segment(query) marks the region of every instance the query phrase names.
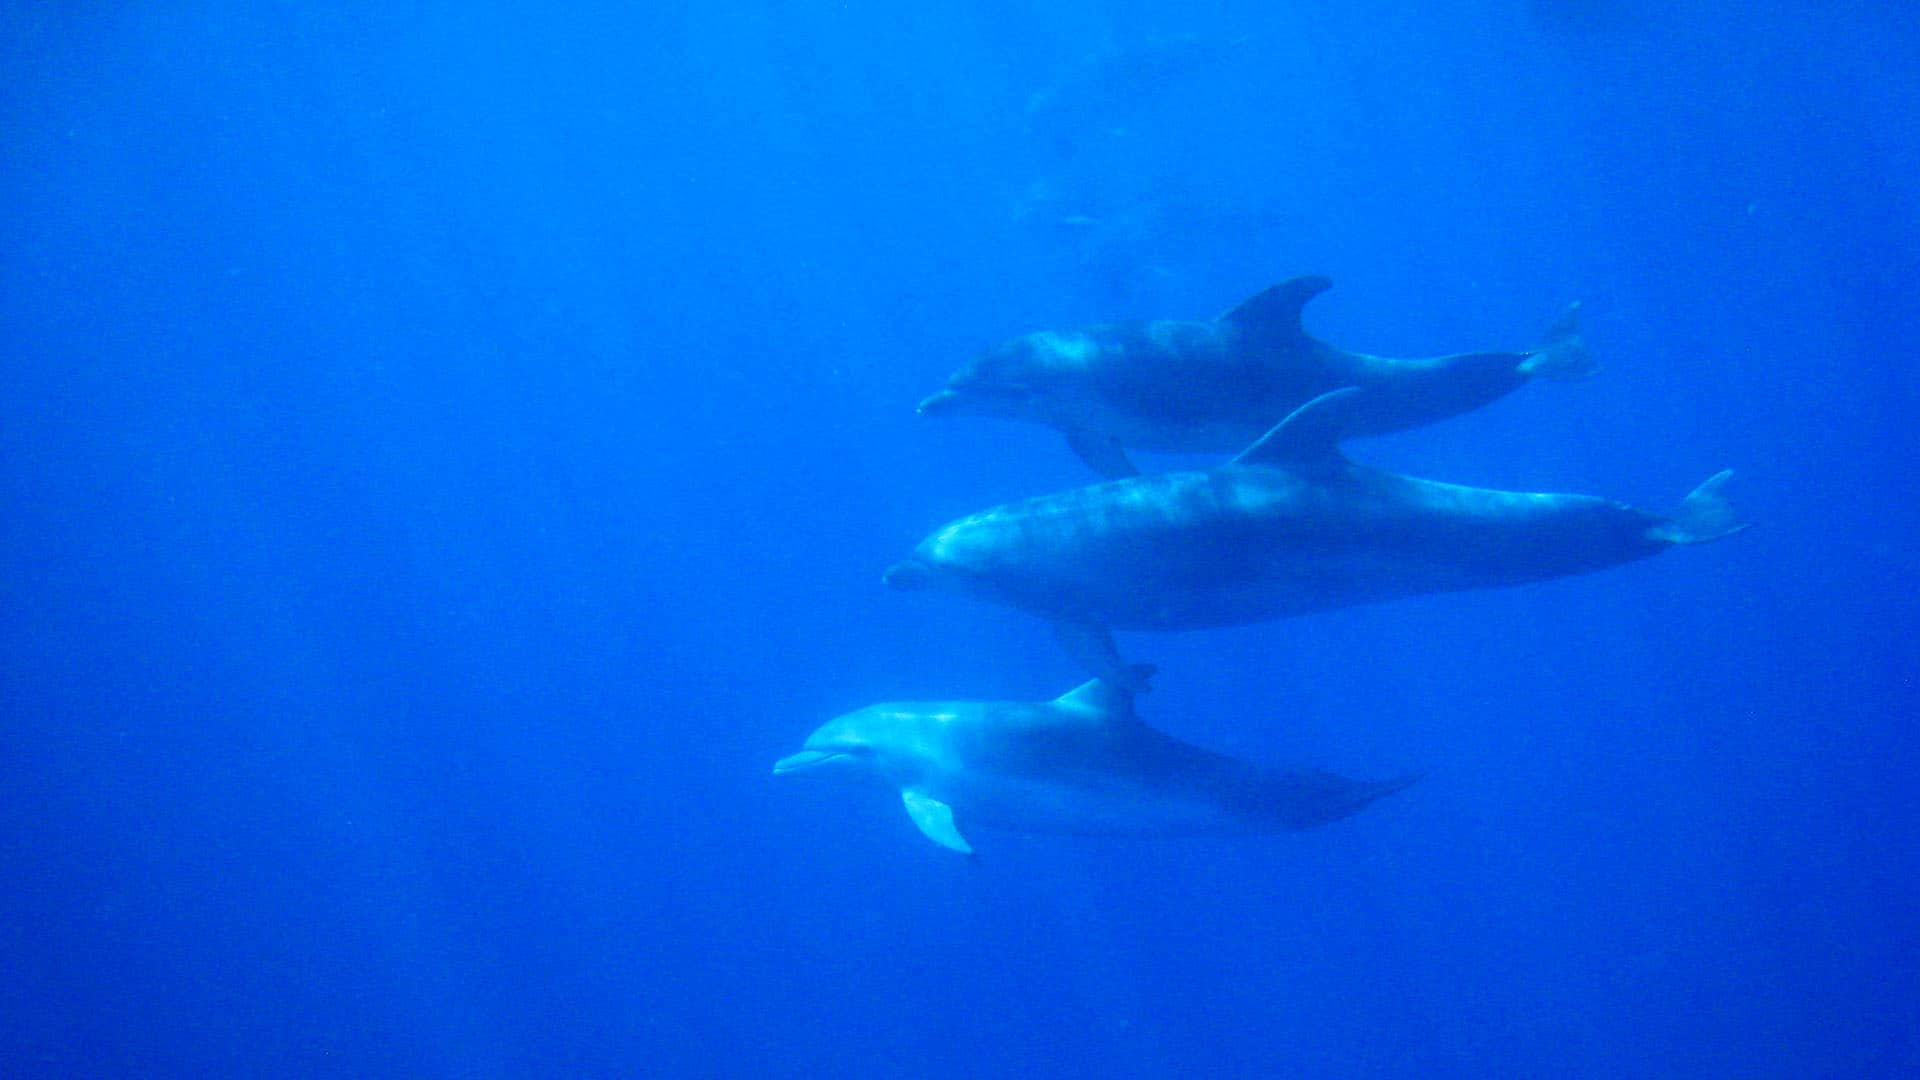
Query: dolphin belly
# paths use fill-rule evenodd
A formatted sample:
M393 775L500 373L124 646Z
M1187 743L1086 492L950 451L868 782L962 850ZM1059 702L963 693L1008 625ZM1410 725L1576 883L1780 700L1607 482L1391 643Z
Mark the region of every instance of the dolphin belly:
M1069 782L977 771L928 789L952 807L963 828L975 825L1017 832L1144 838L1244 834L1262 831L1258 822L1223 806L1180 794L1157 791L1115 777L1088 777Z
M1176 761L1113 763L1045 775L978 769L951 776L926 791L953 807L962 828L977 826L1020 832L1139 838L1255 835L1315 828L1349 817L1368 805L1415 782L1415 775L1384 781L1358 781L1316 770L1272 771L1167 740Z

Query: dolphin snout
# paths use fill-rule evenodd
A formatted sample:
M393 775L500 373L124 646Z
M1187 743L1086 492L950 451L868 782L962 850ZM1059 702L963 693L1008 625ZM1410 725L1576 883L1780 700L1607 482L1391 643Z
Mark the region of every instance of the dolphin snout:
M934 393L917 405L917 414L923 416L937 416L952 412L961 401L961 395L950 388Z

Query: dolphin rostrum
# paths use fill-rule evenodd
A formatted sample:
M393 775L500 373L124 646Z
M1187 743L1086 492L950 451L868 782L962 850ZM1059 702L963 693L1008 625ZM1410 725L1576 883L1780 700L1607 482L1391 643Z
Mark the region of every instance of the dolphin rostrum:
M1032 333L1001 344L968 364L918 407L923 416L976 415L1043 423L1061 430L1076 453L1100 474L1116 478L1138 474L1124 451L1232 452L1251 443L1296 408L1320 394L1351 385L1363 392L1342 411L1347 436L1386 434L1468 412L1512 392L1534 377L1575 378L1591 374L1595 367L1576 329L1577 303L1568 308L1540 348L1525 352L1480 352L1425 358L1390 358L1343 350L1308 335L1301 322L1303 305L1332 285L1328 278L1297 277L1268 288L1212 322L1166 320L1107 323L1076 330Z
M1722 491L1731 472L1717 473L1689 494L1671 519L1594 496L1503 492L1411 478L1353 463L1336 445L1348 428L1341 412L1364 392L1349 388L1320 396L1302 407L1230 463L1214 469L1118 480L1007 504L954 521L932 534L885 575L886 583L899 588L938 587L1009 605L1050 620L1067 650L1088 670L1129 691L1143 690L1151 668L1125 666L1114 648L1110 630L1186 630L1233 625L1425 593L1518 584L1592 571L1656 554L1674 545L1712 541L1744 529Z
M1096 679L1048 703L962 701L877 704L837 718L812 732L801 751L775 763L774 773L839 773L874 777L899 791L908 813L926 837L963 854L974 850L960 829L978 826L1032 832L1148 837L1248 834L1306 829L1339 820L1412 783L1416 776L1372 783L1319 772L1269 769L1192 746L1151 728L1137 718L1128 695Z

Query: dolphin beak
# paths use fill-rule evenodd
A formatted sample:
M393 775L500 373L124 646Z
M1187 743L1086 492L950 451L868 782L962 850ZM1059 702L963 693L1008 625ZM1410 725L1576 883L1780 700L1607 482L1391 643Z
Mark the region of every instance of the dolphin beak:
M917 558L907 558L889 568L883 575L883 583L890 587L898 589L910 589L922 587L928 584L933 576L932 568Z
M917 414L921 416L934 417L953 412L962 400L961 395L953 389L946 389L931 395L917 405Z
M781 759L773 765L773 774L780 775L802 771L820 766L845 755L829 752L813 750L805 750Z
M998 383L964 372L950 379L946 388L924 399L917 408L918 415L932 417L957 415L1006 418L1023 416L1033 405L1034 391L1024 383Z

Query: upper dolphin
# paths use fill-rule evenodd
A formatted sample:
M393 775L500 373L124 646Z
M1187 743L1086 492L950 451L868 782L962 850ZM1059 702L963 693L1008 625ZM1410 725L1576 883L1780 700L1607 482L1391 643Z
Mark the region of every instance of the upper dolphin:
M918 407L922 416L977 415L1044 423L1062 431L1075 451L1095 470L1111 478L1137 474L1125 448L1179 452L1231 452L1247 445L1312 397L1343 387L1359 387L1363 393L1343 410L1347 436L1394 432L1471 411L1513 391L1535 376L1574 378L1590 374L1595 367L1576 329L1577 303L1568 308L1540 348L1526 352L1483 352L1414 359L1382 357L1340 349L1310 336L1302 326L1303 305L1332 285L1326 277L1306 276L1273 285L1212 322L1165 320L1106 323L1077 330L1036 332L1002 343L968 364Z
M806 772L872 776L898 790L911 817L926 836L951 850L972 853L962 825L1077 834L1149 837L1234 834L1303 829L1334 822L1411 783L1414 777L1367 783L1316 771L1282 771L1258 766L1188 745L1149 727L1136 717L1129 696L1097 680L1043 703L959 701L879 704L839 717L811 733L802 750L775 763L775 774Z
M1363 392L1347 389L1316 397L1226 466L1114 481L996 507L952 522L934 533L885 575L896 588L939 587L1013 606L1051 620L1067 650L1091 672L1129 690L1143 689L1150 670L1122 663L1108 631L1193 629L1238 624L1423 593L1515 584L1590 571L1735 533L1744 527L1722 493L1726 471L1695 488L1671 519L1592 496L1506 492L1415 479L1356 464L1340 453L1335 443L1348 428L1341 411Z

